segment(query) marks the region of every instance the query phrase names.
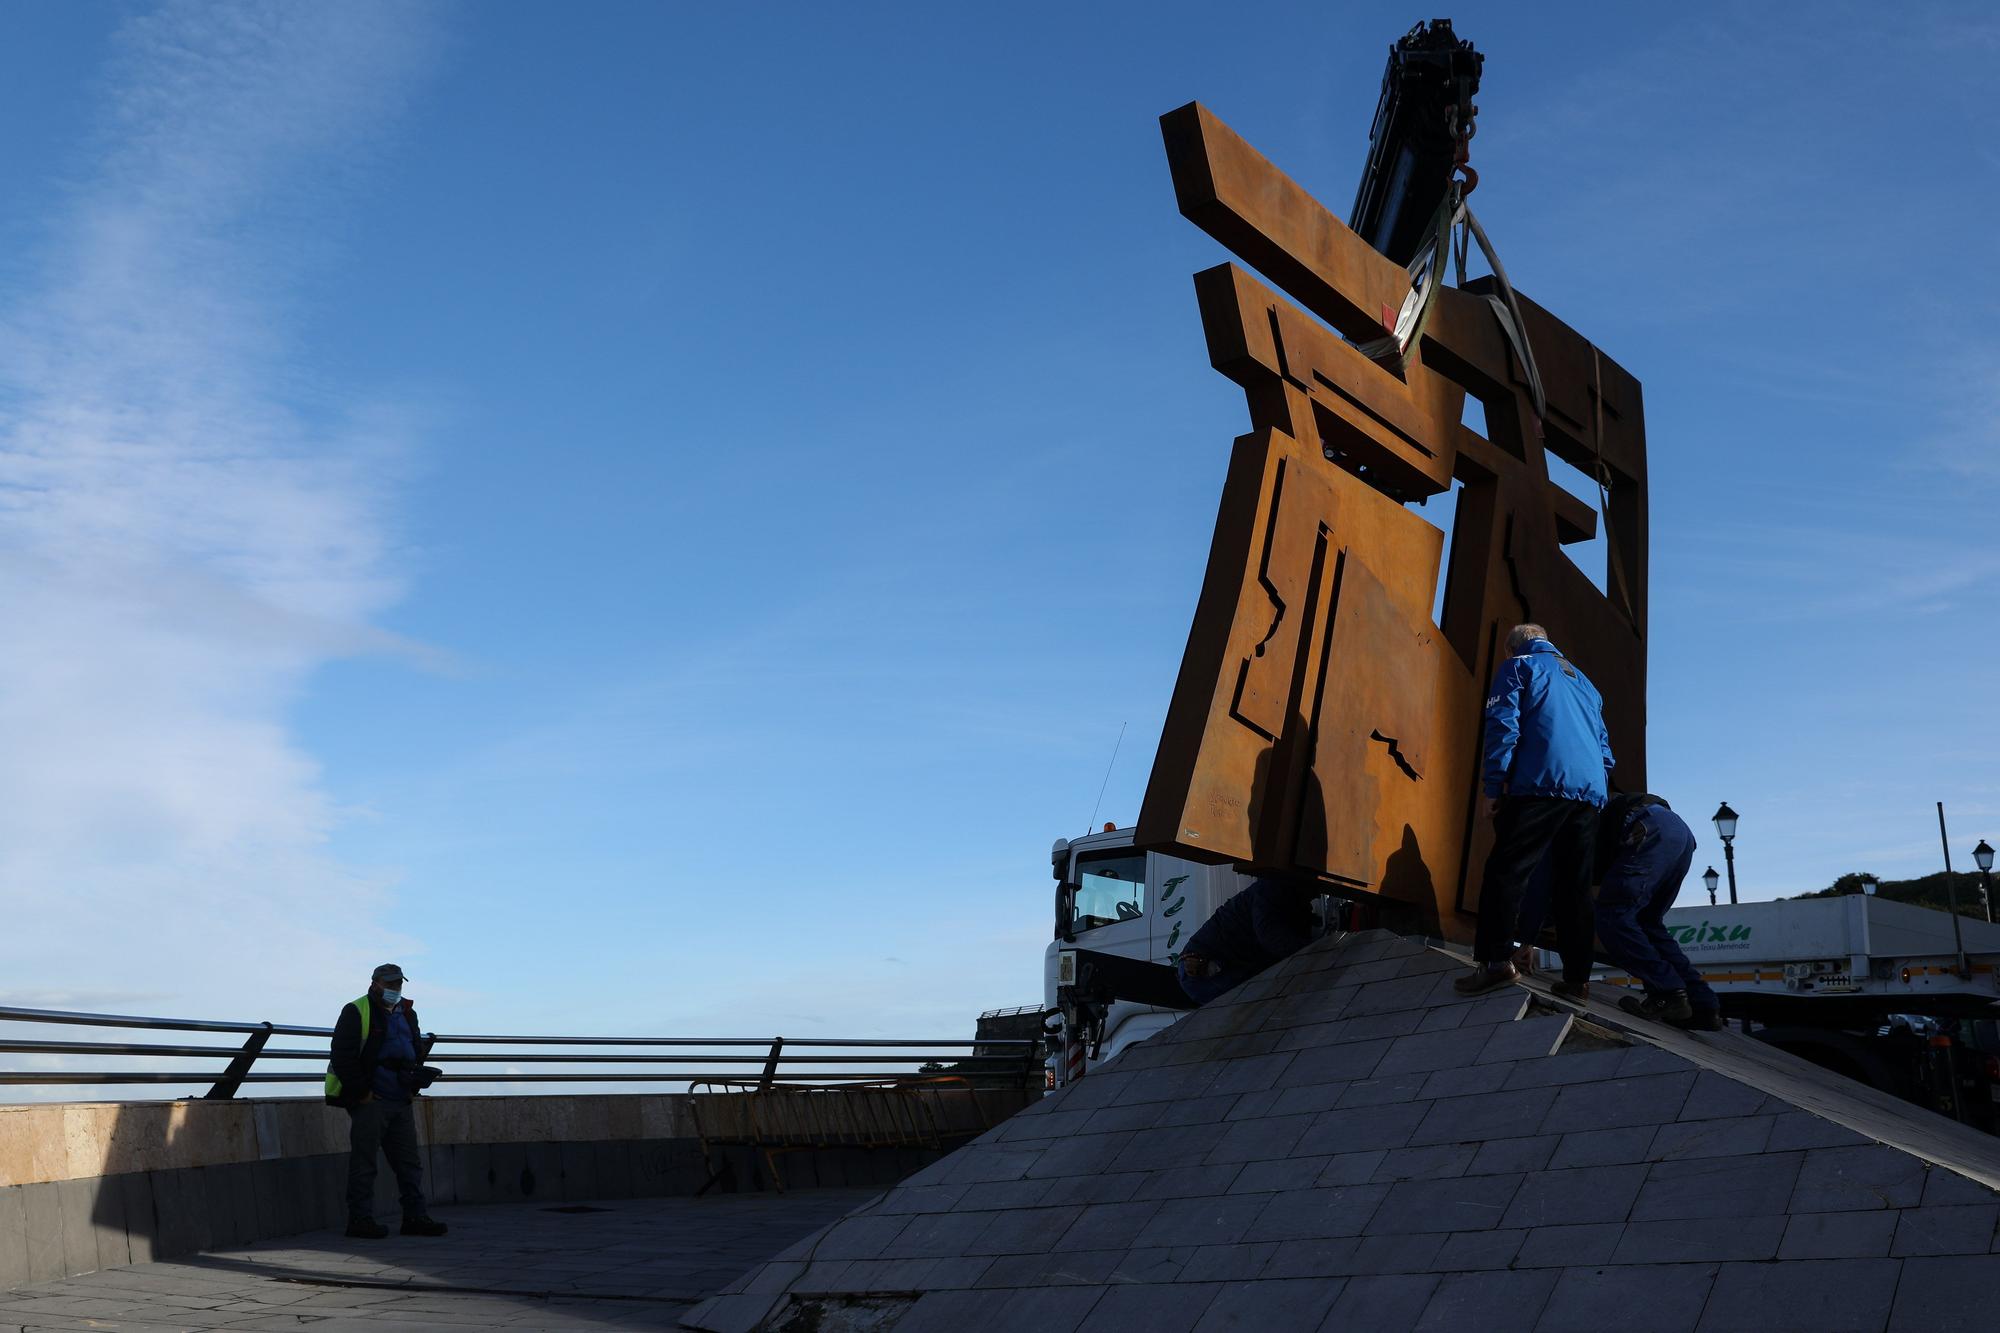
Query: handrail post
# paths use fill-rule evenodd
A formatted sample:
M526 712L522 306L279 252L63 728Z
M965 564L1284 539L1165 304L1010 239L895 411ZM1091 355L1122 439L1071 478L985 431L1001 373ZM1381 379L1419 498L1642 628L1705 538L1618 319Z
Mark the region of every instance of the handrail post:
M214 1101L232 1099L274 1030L273 1025L267 1020L260 1029L252 1033L219 1079L203 1097Z
M763 1070L758 1091L768 1093L775 1078L784 1040L781 1036L773 1039L770 1053Z

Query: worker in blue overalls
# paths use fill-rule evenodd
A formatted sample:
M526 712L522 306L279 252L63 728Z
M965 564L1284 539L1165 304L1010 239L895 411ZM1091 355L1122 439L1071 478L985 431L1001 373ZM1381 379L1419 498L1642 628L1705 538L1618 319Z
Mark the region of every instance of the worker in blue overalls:
M1672 906L1692 861L1696 839L1686 823L1661 798L1651 794L1612 794L1599 818L1596 865L1599 887L1594 909L1596 933L1607 955L1644 985L1644 997L1622 996L1620 1007L1638 1016L1699 1030L1720 1030L1719 1000L1664 926L1664 914Z

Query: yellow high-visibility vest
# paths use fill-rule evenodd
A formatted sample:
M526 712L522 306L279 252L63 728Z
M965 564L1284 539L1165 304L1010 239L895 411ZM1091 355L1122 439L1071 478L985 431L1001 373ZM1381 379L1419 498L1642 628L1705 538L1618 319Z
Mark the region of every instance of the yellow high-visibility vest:
M372 1014L372 1006L369 995L362 995L349 1003L359 1012L361 1042L364 1046L370 1034ZM342 1082L334 1072L330 1060L325 1082L325 1095L330 1098L340 1097L342 1090Z

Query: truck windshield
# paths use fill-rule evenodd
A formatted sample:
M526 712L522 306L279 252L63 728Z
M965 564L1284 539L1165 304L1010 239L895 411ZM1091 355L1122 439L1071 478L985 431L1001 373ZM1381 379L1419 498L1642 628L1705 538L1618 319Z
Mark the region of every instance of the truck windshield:
M1145 857L1143 853L1116 852L1078 857L1079 876L1074 909L1074 928L1079 931L1143 916L1145 908Z

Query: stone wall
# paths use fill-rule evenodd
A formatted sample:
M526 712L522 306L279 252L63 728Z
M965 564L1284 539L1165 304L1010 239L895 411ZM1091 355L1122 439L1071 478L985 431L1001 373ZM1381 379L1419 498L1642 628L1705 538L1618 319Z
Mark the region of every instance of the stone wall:
M314 1098L0 1106L0 1289L343 1224L348 1116ZM746 1137L753 1108L740 1096L660 1095L439 1096L418 1102L428 1195L434 1203L562 1202L692 1194L709 1179L700 1135ZM786 1187L889 1185L938 1158L937 1149L869 1146L871 1134L814 1136L841 1144L785 1153L777 1159ZM931 1105L945 1148L956 1146L1017 1110L1024 1099L1013 1093L956 1091L936 1094ZM724 1170L715 1190L763 1190L773 1187L760 1153L732 1145L714 1151ZM806 1129L804 1098L758 1103L759 1124L766 1130ZM856 1130L887 1123L893 1108L876 1094L846 1094ZM377 1176L377 1213L396 1214L395 1182L383 1162Z

